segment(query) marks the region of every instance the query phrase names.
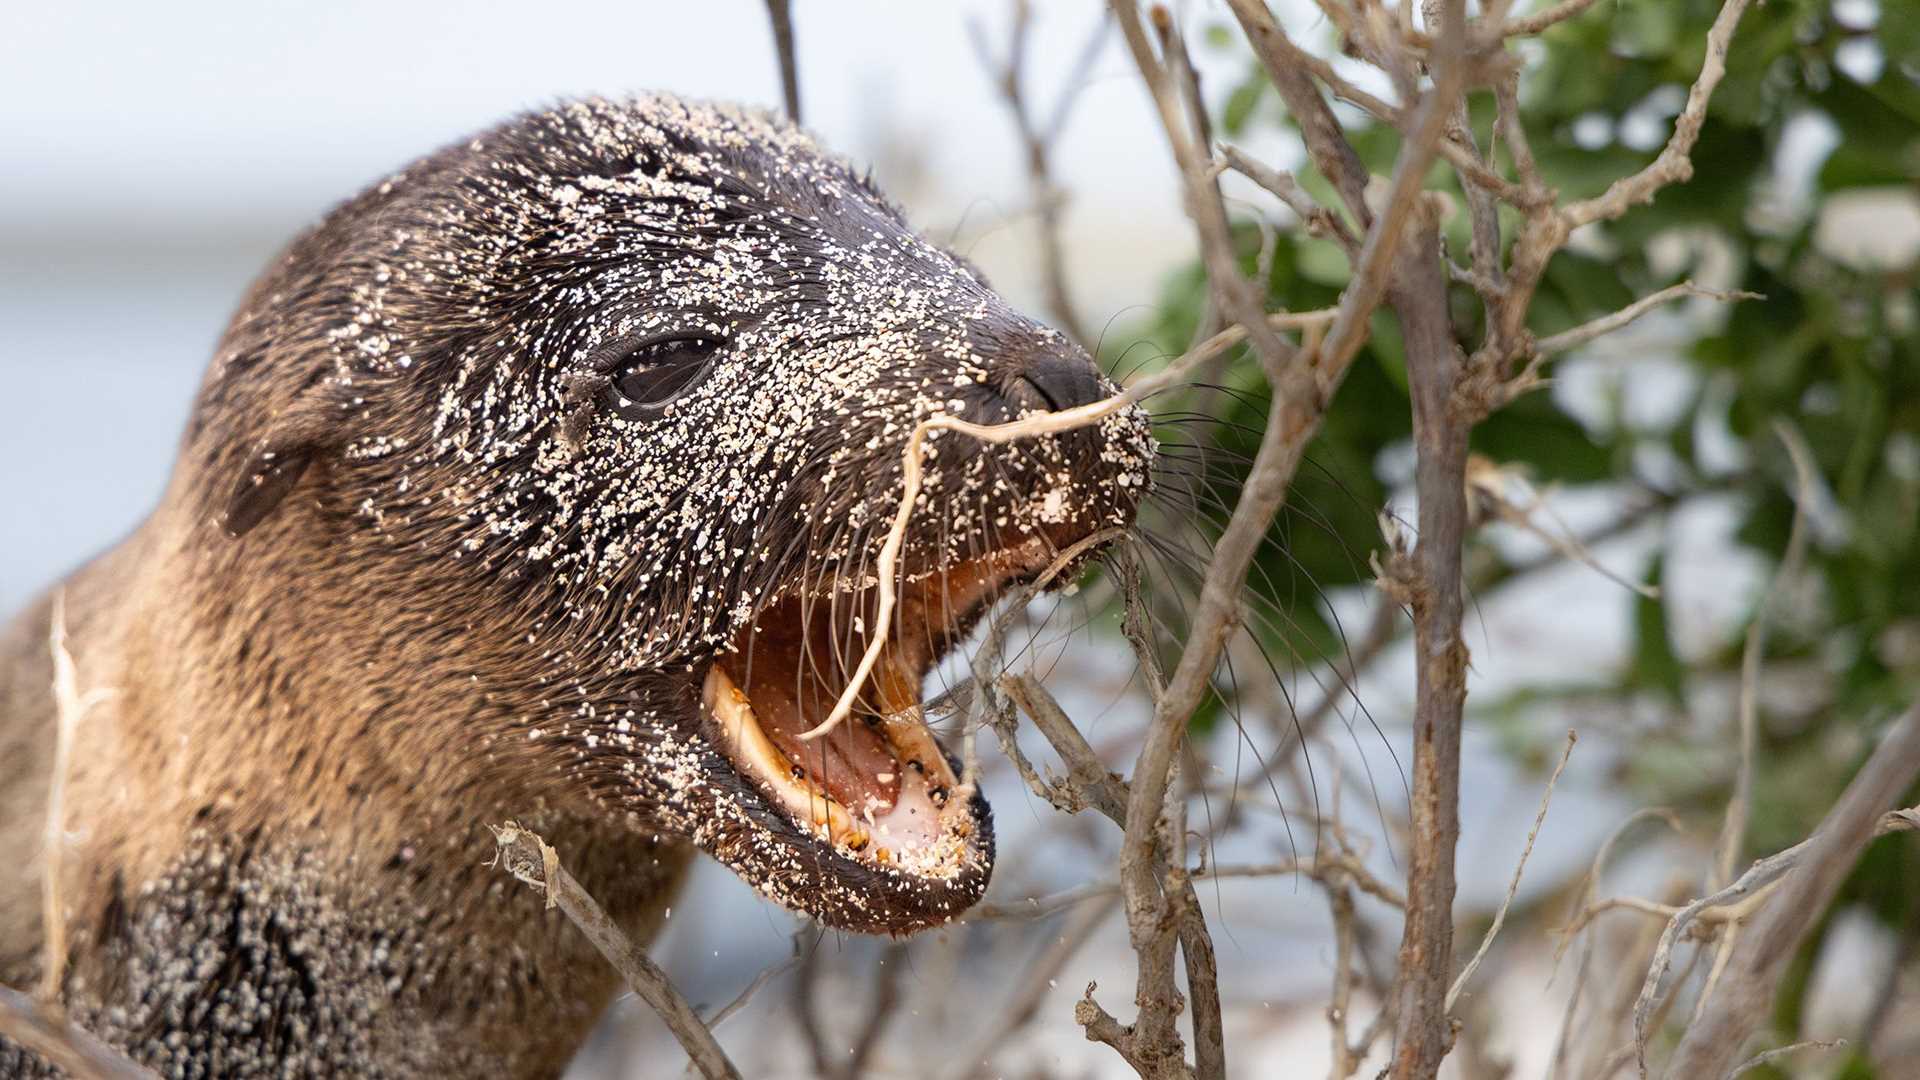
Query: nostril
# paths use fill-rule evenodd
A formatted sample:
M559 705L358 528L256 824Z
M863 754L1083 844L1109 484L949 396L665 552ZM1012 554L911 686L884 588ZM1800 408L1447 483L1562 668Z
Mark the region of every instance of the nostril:
M1044 354L1031 359L1014 381L1008 396L1018 404L1031 408L1059 411L1095 402L1108 396L1097 369L1084 356L1065 356Z
M1035 408L1043 407L1051 411L1060 411L1063 407L1060 402L1043 383L1026 374L1022 374L1018 379L1018 386L1014 395L1019 403Z

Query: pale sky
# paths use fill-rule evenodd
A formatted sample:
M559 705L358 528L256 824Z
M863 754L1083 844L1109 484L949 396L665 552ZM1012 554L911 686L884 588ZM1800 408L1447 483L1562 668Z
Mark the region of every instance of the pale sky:
M283 244L334 204L418 157L524 109L574 95L655 89L773 106L779 91L762 0L694 4L561 0L538 6L503 2L141 3L17 4L0 43L0 267L0 462L0 608L9 609L133 525L159 495L197 378L245 285ZM1040 313L1029 193L1012 126L974 52L967 26L980 19L996 52L1004 48L1008 4L798 0L795 11L807 123L832 147L865 164L926 232L971 256L1015 303ZM1057 179L1073 192L1067 235L1084 318L1098 328L1147 314L1167 270L1190 259L1193 247L1158 124L1117 34L1108 34L1057 154ZM1048 111L1101 11L1097 0L1039 0L1029 50L1030 91ZM1201 50L1211 93L1227 93L1245 58ZM1225 18L1218 5L1196 4L1190 22Z
M257 233L269 247L369 181L417 156L525 108L570 95L655 89L773 105L779 96L770 36L760 0L681 4L561 0L536 6L495 0L445 5L348 0L325 4L189 3L34 4L16 10L0 48L0 93L11 105L0 118L0 238L19 251L77 245L189 247ZM956 239L1015 293L1028 289L1026 242L999 235L1018 229L1027 189L1010 124L976 58L966 26L981 19L996 50L1003 46L1006 4L800 0L795 11L807 122L834 147L872 166L924 229ZM1191 251L1161 135L1117 34L1109 35L1058 155L1060 178L1075 194L1074 240L1101 320L1123 305L1150 300L1159 274ZM1101 7L1091 0L1036 3L1030 72L1042 109L1050 106ZM1241 61L1200 51L1213 90L1224 94ZM1225 17L1202 4L1190 22Z

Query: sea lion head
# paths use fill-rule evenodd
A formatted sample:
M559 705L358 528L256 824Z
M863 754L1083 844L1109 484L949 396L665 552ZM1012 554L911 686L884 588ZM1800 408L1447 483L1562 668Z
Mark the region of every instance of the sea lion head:
M950 431L928 434L924 477L898 564L899 601L889 625L877 625L877 557L902 497L904 448L920 421L941 414L987 424L1088 403L1118 392L1077 345L1010 308L968 263L922 238L869 182L802 132L759 113L654 96L619 102L587 100L522 117L417 164L336 211L249 294L208 379L190 437L206 519L223 525L236 549L272 544L275 529L326 530L368 613L352 633L392 637L472 669L474 716L446 720L450 739L516 769L542 769L556 800L583 799L626 827L687 837L773 899L845 929L900 933L945 921L982 895L994 859L990 814L926 726L918 704L926 674L1007 591L1031 581L1077 542L1132 520L1155 454L1143 413L1132 407L1075 430L994 445ZM816 741L800 738L826 716L874 634L885 642L849 720Z

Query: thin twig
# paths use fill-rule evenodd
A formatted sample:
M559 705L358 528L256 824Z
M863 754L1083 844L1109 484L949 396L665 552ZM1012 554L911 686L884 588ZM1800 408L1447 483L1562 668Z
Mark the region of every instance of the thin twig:
M1590 910L1594 903L1600 879L1615 846L1629 829L1640 820L1651 818L1662 820L1678 832L1680 825L1677 816L1665 808L1642 808L1629 815L1604 840L1597 851L1581 889L1582 909ZM1565 1068L1570 1046L1569 1039L1583 994L1587 970L1594 948L1593 938L1590 934L1584 939L1581 955L1576 965L1571 993L1562 1018L1547 1079L1558 1080ZM1581 926L1572 926L1563 932L1554 957L1556 970L1568 947L1579 933Z
M1327 888L1327 899L1335 931L1335 973L1332 993L1326 1012L1330 1027L1331 1051L1330 1080L1345 1080L1358 1069L1361 1057L1349 1043L1347 1022L1352 1000L1357 913L1351 890L1342 884Z
M1502 926L1519 887L1523 871L1545 819L1555 786L1568 762L1578 737L1575 731L1569 730L1563 753L1547 782L1534 823L1529 833L1504 898L1496 911L1495 916L1479 947L1449 989L1445 1001L1446 1009L1451 1012L1462 990L1487 953Z
M1645 1077L1645 1048L1651 1034L1651 1000L1680 933L1700 910L1747 900L1766 885L1788 878L1765 904L1725 975L1726 989L1687 1031L1667 1071L1668 1076L1716 1076L1731 1066L1799 940L1824 909L1868 842L1884 828L1884 810L1920 773L1920 707L1913 707L1885 737L1811 837L1756 863L1725 889L1687 904L1668 921L1634 1007L1634 1054Z
M1231 348L1246 337L1245 327L1236 326L1210 337L1167 366L1132 382L1121 393L1084 405L994 425L975 424L944 413L920 421L910 435L902 454L903 486L896 513L877 560L877 604L875 625L889 625L897 599L898 558L923 480L924 443L936 432L951 431L997 444L1085 427L1138 403L1178 383L1194 368ZM845 719L885 645L884 635L874 635L839 700L821 723L800 736L808 741L825 735ZM1329 320L1323 311L1266 317L1264 324L1278 328L1295 325L1318 326Z
M1701 287L1688 280L1662 289L1638 300L1619 310L1563 332L1540 339L1535 346L1541 356L1557 354L1580 346L1632 323L1649 311L1683 297L1695 297L1724 302L1765 299L1765 295L1743 290L1714 290Z
M1704 125L1710 98L1724 75L1732 37L1751 0L1727 0L1707 33L1705 58L1669 139L1655 160L1643 169L1613 182L1601 195L1565 207L1560 213L1569 230L1598 221L1619 218L1633 205L1650 203L1657 192L1665 186L1690 179L1694 170L1690 155Z
M1001 687L997 676L1001 668L1006 636L1014 619L1023 614L1029 602L1050 586L1058 575L1077 562L1087 552L1119 539L1128 532L1125 528L1113 527L1092 533L1063 549L1039 575L1005 599L1004 610L992 621L971 661L972 675L969 685L973 696L969 712L981 722L967 725L963 750L962 789L972 790L977 782L979 762L974 733L983 724L994 732L1005 756L1034 793L1067 814L1076 813L1086 805L1067 790L1043 780L1019 746L1011 710L999 699Z
M1829 1040L1807 1040L1768 1050L1755 1055L1726 1073L1725 1080L1731 1080L1749 1071L1771 1063L1780 1058L1808 1049L1820 1049L1824 1050L1842 1048L1848 1045L1846 1039L1833 1039Z
M1264 0L1229 0L1229 5L1299 129L1316 168L1331 183L1355 223L1363 231L1371 225L1372 213L1366 202L1365 190L1369 173L1342 132L1339 123L1313 84L1312 75L1320 78L1337 94L1392 124L1397 119L1399 110L1342 80L1327 64L1295 45L1278 24Z
M1824 911L1879 826L1886 808L1920 776L1920 705L1900 719L1863 766L1803 849L1794 873L1756 915L1727 968L1723 989L1684 1035L1667 1070L1669 1078L1724 1075L1766 1010L1778 985L1781 972L1794 955L1803 937ZM1637 1045L1644 1076L1644 1036Z
M1208 148L1204 109L1182 41L1165 8L1156 6L1150 10L1165 58L1156 56L1141 21L1135 0L1113 0L1111 7L1159 115L1164 136L1183 177L1188 215L1194 222L1214 304L1221 313L1246 329L1251 346L1270 375L1292 361L1295 350L1265 322L1263 285L1247 280L1239 270L1237 253Z
M1555 514L1542 495L1535 493L1529 502L1522 504L1512 489L1519 486L1510 472L1488 458L1470 454L1467 469L1467 483L1474 499L1472 508L1478 517L1491 516L1535 536L1562 557L1592 570L1618 585L1648 599L1658 599L1661 591L1653 585L1629 579L1602 565L1580 538ZM1553 519L1558 530L1548 530L1533 519L1537 512Z
M767 7L780 71L784 104L789 122L797 125L803 122L790 0L766 0Z
M61 1069L74 1080L156 1080L155 1075L88 1032L67 1020L64 1013L18 991L0 985L0 1035Z
M1067 766L1069 776L1052 786L1065 789L1083 805L1093 807L1123 828L1125 823L1127 795L1120 780L1108 771L1092 747L1046 690L1030 675L1015 673L1002 678L1001 685L1008 696L1032 721Z
M659 967L618 926L560 862L556 851L537 835L510 821L493 830L497 846L496 860L514 877L543 891L548 908L558 906L623 977L631 988L659 1015L707 1080L739 1080L740 1074L728 1058L711 1031Z
M1744 840L1751 809L1752 778L1758 734L1758 685L1768 630L1787 588L1799 574L1805 552L1807 524L1816 482L1810 455L1797 431L1784 418L1775 421L1775 431L1786 447L1796 473L1793 515L1788 539L1780 564L1753 616L1743 646L1738 704L1739 760L1734 789L1727 806L1714 864L1716 885L1730 879Z
M1792 847L1756 861L1738 878L1724 888L1689 902L1671 915L1657 943L1633 1011L1635 1034L1632 1050L1639 1063L1640 1075L1645 1079L1645 1048L1652 1033L1652 1016L1660 982L1670 965L1672 951L1681 934L1693 920L1711 909L1743 902L1781 878L1797 866L1810 841L1804 841Z
M1593 5L1597 0L1564 0L1541 11L1524 17L1508 19L1501 26L1498 36L1507 37L1537 35L1554 26L1578 15Z
M1271 167L1254 159L1233 145L1222 145L1221 150L1226 166L1243 175L1276 197L1299 217L1310 235L1328 236L1339 244L1351 259L1357 256L1360 245L1338 214L1319 205L1297 182L1291 174Z
M56 706L56 740L43 842L43 954L41 979L37 994L43 1006L58 1013L61 1008L61 996L68 954L65 911L61 895L62 864L66 843L65 792L71 769L71 756L79 722L90 708L112 693L99 688L84 695L78 689L76 666L67 646L64 590L53 597L49 644L54 670L52 690Z

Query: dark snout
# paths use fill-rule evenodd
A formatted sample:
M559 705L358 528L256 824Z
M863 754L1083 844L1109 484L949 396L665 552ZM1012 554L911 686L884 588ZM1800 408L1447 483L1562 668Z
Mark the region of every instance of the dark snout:
M1040 410L1059 411L1094 402L1109 396L1111 391L1090 359L1076 349L1069 353L1049 351L1036 354L1023 366L1006 392L1017 405Z
M998 383L1001 394L1018 409L1060 411L1091 403L1110 396L1114 391L1085 351L1051 332L1019 341L1004 343L998 354Z

